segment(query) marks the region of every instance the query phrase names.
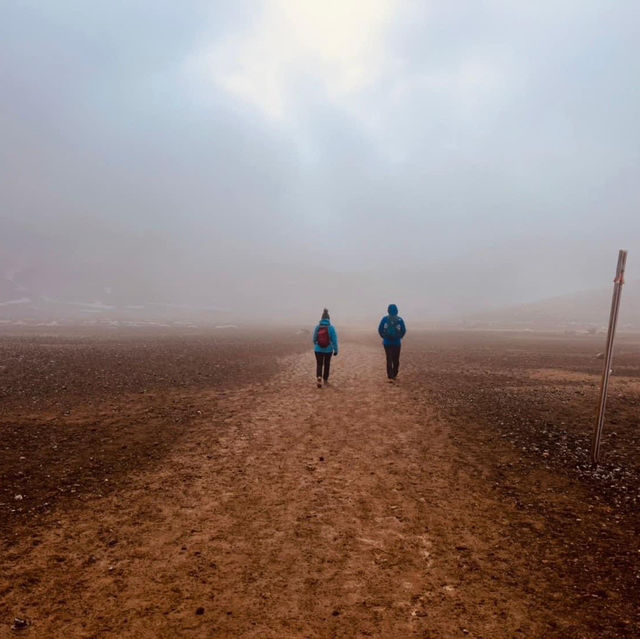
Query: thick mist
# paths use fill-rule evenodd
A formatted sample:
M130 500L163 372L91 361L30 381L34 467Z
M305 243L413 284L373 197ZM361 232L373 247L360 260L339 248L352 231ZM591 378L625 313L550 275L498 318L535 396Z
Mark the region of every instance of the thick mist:
M408 3L378 0L324 1L94 3L33 0L0 7L0 315L46 314L48 307L88 315L105 309L148 317L210 312L221 320L312 321L325 305L344 322L379 316L390 302L398 303L402 314L421 320L453 318L611 284L619 247L629 249L628 276L633 279L640 248L639 148L640 7L633 1L486 2Z

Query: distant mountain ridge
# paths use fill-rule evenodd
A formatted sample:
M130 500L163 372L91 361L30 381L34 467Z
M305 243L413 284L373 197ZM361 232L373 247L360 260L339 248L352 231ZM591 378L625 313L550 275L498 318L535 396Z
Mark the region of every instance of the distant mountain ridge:
M613 289L613 283L610 288L589 290L500 309L466 316L462 324L469 327L490 327L548 329L604 330L608 325ZM618 325L621 330L640 330L640 280L626 281L623 287Z

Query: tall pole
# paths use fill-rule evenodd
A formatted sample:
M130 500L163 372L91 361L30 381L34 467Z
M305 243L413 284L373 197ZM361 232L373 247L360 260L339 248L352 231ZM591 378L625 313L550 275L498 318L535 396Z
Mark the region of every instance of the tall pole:
M600 457L600 446L604 422L608 385L611 368L613 344L620 304L622 287L624 283L624 276L627 254L627 250L620 250L619 253L613 292L607 338L600 392L598 414L596 425L594 430L591 451L591 460L593 465L597 465Z

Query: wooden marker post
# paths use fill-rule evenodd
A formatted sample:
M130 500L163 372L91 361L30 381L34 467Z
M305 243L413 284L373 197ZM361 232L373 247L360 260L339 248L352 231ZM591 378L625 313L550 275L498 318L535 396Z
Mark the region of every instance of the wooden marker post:
M627 250L620 250L619 253L613 292L604 361L604 367L602 376L599 403L597 422L594 430L591 451L591 459L593 465L597 465L600 457L600 446L603 429L608 385L611 368L613 343L618 316L622 287L624 283L624 276L627 254Z

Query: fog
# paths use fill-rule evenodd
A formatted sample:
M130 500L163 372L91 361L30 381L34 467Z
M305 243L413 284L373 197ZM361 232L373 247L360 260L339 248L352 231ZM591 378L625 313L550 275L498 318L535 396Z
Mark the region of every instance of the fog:
M405 317L428 319L457 316L610 285L619 248L629 249L628 274L633 279L640 250L639 178L640 142L640 5L634 0L557 0L546 2L406 2L398 0L219 2L34 0L2 3L0 10L0 302L0 311L59 303L122 309L141 306L150 317L158 309L200 308L233 320L307 321L328 305L334 318L354 321L379 315L394 301Z

